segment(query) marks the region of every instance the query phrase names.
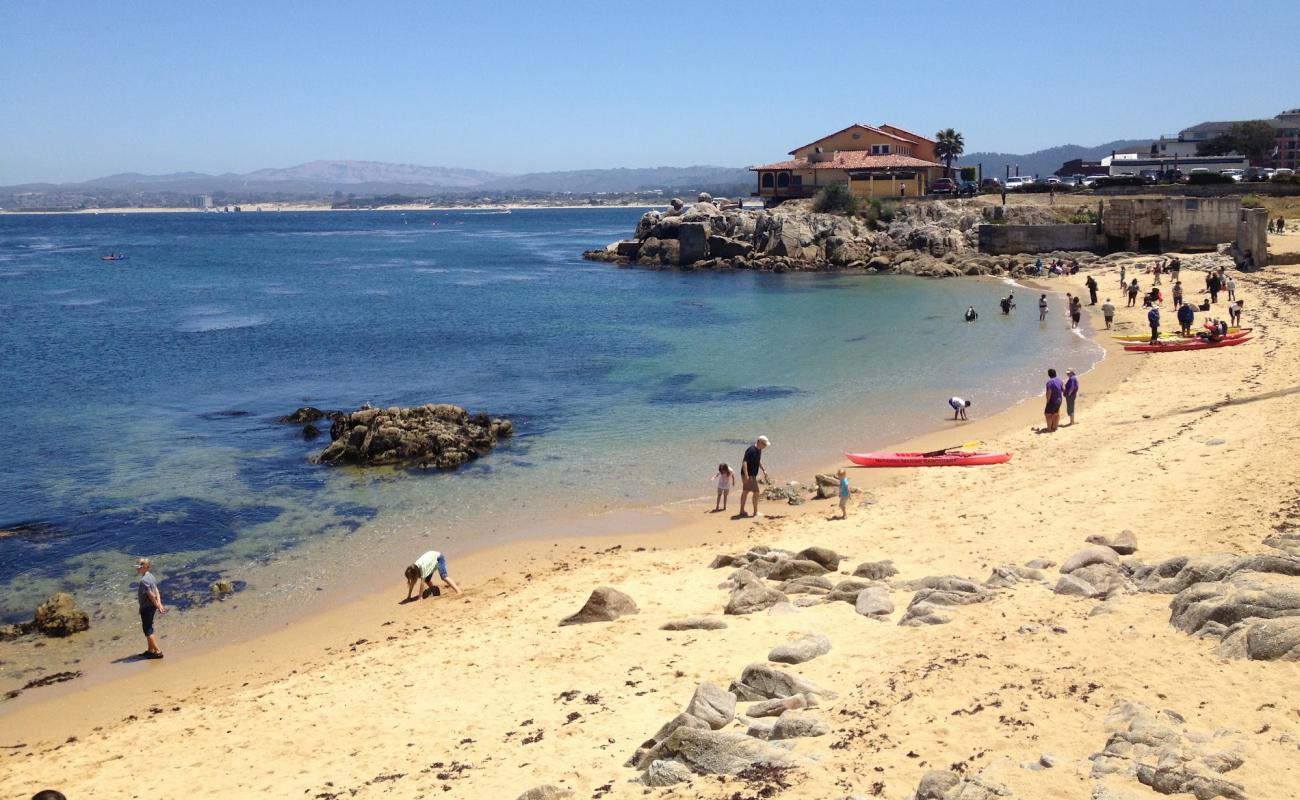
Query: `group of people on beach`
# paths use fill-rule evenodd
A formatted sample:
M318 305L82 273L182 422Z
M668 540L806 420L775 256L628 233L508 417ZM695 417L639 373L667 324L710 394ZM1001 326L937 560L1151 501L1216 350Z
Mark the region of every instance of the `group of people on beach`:
M1039 431L1049 433L1057 431L1060 425L1061 405L1065 405L1070 426L1075 425L1075 414L1076 402L1080 386L1074 369L1066 369L1067 378L1064 382L1059 378L1055 368L1049 368L1045 392L1045 426Z
M747 500L752 496L753 517L760 516L758 506L760 492L758 481L760 473L766 480L767 472L762 463L762 453L770 444L768 437L764 435L758 437L754 444L749 446L742 456L740 473L741 493L739 518L750 516L746 511ZM717 492L714 512L721 512L727 509L729 495L736 483L735 470L726 462L720 463L713 479Z

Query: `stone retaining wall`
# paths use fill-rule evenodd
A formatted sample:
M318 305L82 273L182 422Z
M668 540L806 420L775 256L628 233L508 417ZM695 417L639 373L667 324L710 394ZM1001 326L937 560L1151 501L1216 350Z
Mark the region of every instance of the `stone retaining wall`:
M995 225L985 224L978 227L979 251L986 254L1005 255L1028 253L1043 253L1055 251L1098 251L1102 244L1095 224L1010 225Z

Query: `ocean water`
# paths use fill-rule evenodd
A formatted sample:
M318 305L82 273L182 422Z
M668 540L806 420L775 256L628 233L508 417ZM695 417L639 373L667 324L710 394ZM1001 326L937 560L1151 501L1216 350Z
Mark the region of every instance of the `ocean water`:
M720 460L736 465L745 446L760 433L774 440L764 459L777 480L801 479L845 450L879 446L943 425L953 393L973 399L979 415L1039 392L1045 367L1088 366L1101 351L1067 330L1059 301L1048 325L1038 323L1031 291L1018 290L1021 309L1004 318L995 303L1010 287L996 281L915 279L896 276L657 273L583 261L579 253L628 235L641 211L633 209L542 210L501 213L467 211L26 216L0 216L0 402L8 412L6 451L0 471L0 620L19 621L54 590L70 590L94 618L91 643L118 633L134 642L131 559L153 556L166 598L183 612L167 619L169 632L221 637L225 618L316 590L346 591L345 563L403 564L430 546L454 555L484 542L532 535L559 520L710 495L708 480ZM517 434L492 454L455 473L419 474L312 466L306 459L327 443L274 420L302 405L352 410L366 401L378 406L450 402L514 420ZM239 580L238 603L206 603L208 585L218 574ZM11 644L0 670L24 662ZM961 314L972 303L983 315L968 325ZM125 262L100 261L107 252L125 252Z

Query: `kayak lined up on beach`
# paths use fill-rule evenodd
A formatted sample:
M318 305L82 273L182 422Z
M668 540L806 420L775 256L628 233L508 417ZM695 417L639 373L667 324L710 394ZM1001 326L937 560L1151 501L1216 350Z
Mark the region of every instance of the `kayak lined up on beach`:
M1159 342L1155 344L1133 344L1127 345L1123 348L1129 352L1167 352L1211 349L1236 346L1250 341L1252 337L1245 335L1215 340L1192 339L1174 342Z
M851 462L864 467L919 467L942 466L969 466L999 464L1011 460L1012 454L1008 452L970 452L952 449L927 453L913 452L894 452L878 451L863 453L846 453L845 455Z

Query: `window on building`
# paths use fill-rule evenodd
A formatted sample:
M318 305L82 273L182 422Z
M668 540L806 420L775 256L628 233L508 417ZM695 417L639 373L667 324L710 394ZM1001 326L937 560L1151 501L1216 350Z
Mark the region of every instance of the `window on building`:
M775 179L773 173L767 172L769 173L763 173L761 177L761 186L765 188L770 188L774 186Z
M802 186L802 175L792 175L792 186Z
M777 187L788 187L790 180L790 173L783 172L778 174L777 179Z
M871 147L871 153L875 155L884 155L890 153L890 145L886 144L873 144Z
M1185 210L1192 211L1198 210L1199 206L1199 199L1185 199L1184 204Z
M850 135L852 139L857 140L861 138L861 134L858 132L854 132Z

